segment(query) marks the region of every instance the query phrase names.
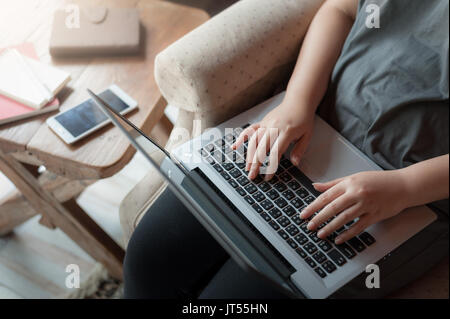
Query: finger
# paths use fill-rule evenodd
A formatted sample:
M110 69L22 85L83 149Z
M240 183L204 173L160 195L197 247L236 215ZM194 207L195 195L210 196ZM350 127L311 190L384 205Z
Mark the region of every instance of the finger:
M300 163L300 161L304 154L307 148L309 141L309 137L308 135L304 135L295 145L291 153L290 158L293 165L298 166Z
M336 185L345 179L345 177L343 177L324 183L314 183L312 184L314 188L320 192L324 192L332 187Z
M319 196L309 205L304 209L300 215L301 218L304 219L308 218L314 214L316 212L320 210L340 196L345 192L344 188L343 187L339 187L339 185L336 185L323 193Z
M265 181L270 181L275 174L278 168L279 162L283 154L289 146L290 142L289 137L285 134L281 134L275 142L271 149L268 161L268 165L265 169Z
M250 168L252 164L257 147L261 139L264 135L265 131L265 128L258 128L255 134L253 134L249 141L247 151L246 166L246 170L247 172Z
M259 123L256 123L248 127L242 132L241 133L234 143L231 146L231 148L235 150L236 149L238 148L248 139L256 132L259 127Z
M270 141L268 132L267 129L265 133L263 136L257 146L251 165L248 176L251 180L255 178L259 173L259 169L262 163L264 162L266 155L270 148Z
M343 214L345 210L351 207L355 204L356 200L352 197L348 195L343 194L327 205L309 222L307 226L309 230L314 230L320 225L327 221L331 218L335 216L339 216Z
M336 230L340 228L347 223L353 220L362 215L361 209L361 205L353 205L343 211L339 214L329 223L318 232L317 237L324 239Z
M368 215L362 215L357 222L352 225L349 229L342 233L337 237L336 236L335 242L337 245L341 244L358 235L364 231L371 223L370 222L370 216Z

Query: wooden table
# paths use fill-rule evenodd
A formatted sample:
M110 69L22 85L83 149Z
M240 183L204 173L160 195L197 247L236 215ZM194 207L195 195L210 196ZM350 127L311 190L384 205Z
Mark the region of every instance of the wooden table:
M0 234L9 231L35 214L41 214L41 223L52 228L60 228L94 258L105 265L113 277L121 278L124 252L76 203L75 199L87 185L99 179L111 176L120 170L132 157L135 150L115 127L109 126L72 146L67 145L54 134L45 123L45 116L18 124L0 127L0 169L15 185L20 193L0 201ZM143 44L140 54L133 56L62 59L52 59L48 51L52 17L54 9L62 9L74 1L52 0L18 0L12 1L0 0L0 48L25 42L33 42L41 60L70 72L72 80L59 96L64 110L79 103L88 98L86 87L98 92L114 82L139 102L139 110L128 117L145 132L149 133L162 117L166 103L159 92L153 76L153 62L157 53L186 33L207 20L208 16L204 11L162 1L151 0L75 1L77 4L101 5L139 8L142 26ZM38 176L34 168L43 164L47 169L46 173Z

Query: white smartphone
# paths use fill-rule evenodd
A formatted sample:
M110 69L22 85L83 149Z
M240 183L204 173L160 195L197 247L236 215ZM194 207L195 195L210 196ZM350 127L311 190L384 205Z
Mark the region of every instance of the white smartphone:
M58 114L47 119L47 123L52 130L67 144L71 144L85 137L95 131L107 125L110 121L108 117L104 113L95 103L91 98L78 105ZM137 102L130 97L121 89L117 85L113 85L98 95L119 113L125 114L137 108L138 106Z

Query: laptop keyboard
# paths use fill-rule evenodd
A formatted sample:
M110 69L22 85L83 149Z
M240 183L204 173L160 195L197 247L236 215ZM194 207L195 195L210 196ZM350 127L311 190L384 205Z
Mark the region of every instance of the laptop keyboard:
M333 272L375 242L374 238L368 232L364 232L344 243L339 245L334 245L334 239L352 225L354 221L347 224L331 234L324 240L317 237L317 232L308 230L307 225L312 218L301 219L299 213L317 197L305 186L309 181L298 168L292 165L289 159L283 156L280 161L279 167L275 175L270 181L266 182L260 175L252 181L248 179L245 169L245 162L247 147L247 142L237 151L232 150L231 145L249 123L222 138L208 144L200 150L203 159L216 170L253 209L264 221L268 223L289 246L322 278ZM331 219L319 226L321 230Z

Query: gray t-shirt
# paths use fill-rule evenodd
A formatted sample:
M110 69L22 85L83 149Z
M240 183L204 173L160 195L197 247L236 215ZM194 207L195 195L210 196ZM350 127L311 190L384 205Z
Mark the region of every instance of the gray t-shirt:
M329 89L319 109L319 114L356 146L384 169L392 169L401 168L430 158L449 153L449 0L361 0L357 17L333 72ZM366 21L371 12L367 14L366 6L374 3L380 7L380 28L367 28Z

